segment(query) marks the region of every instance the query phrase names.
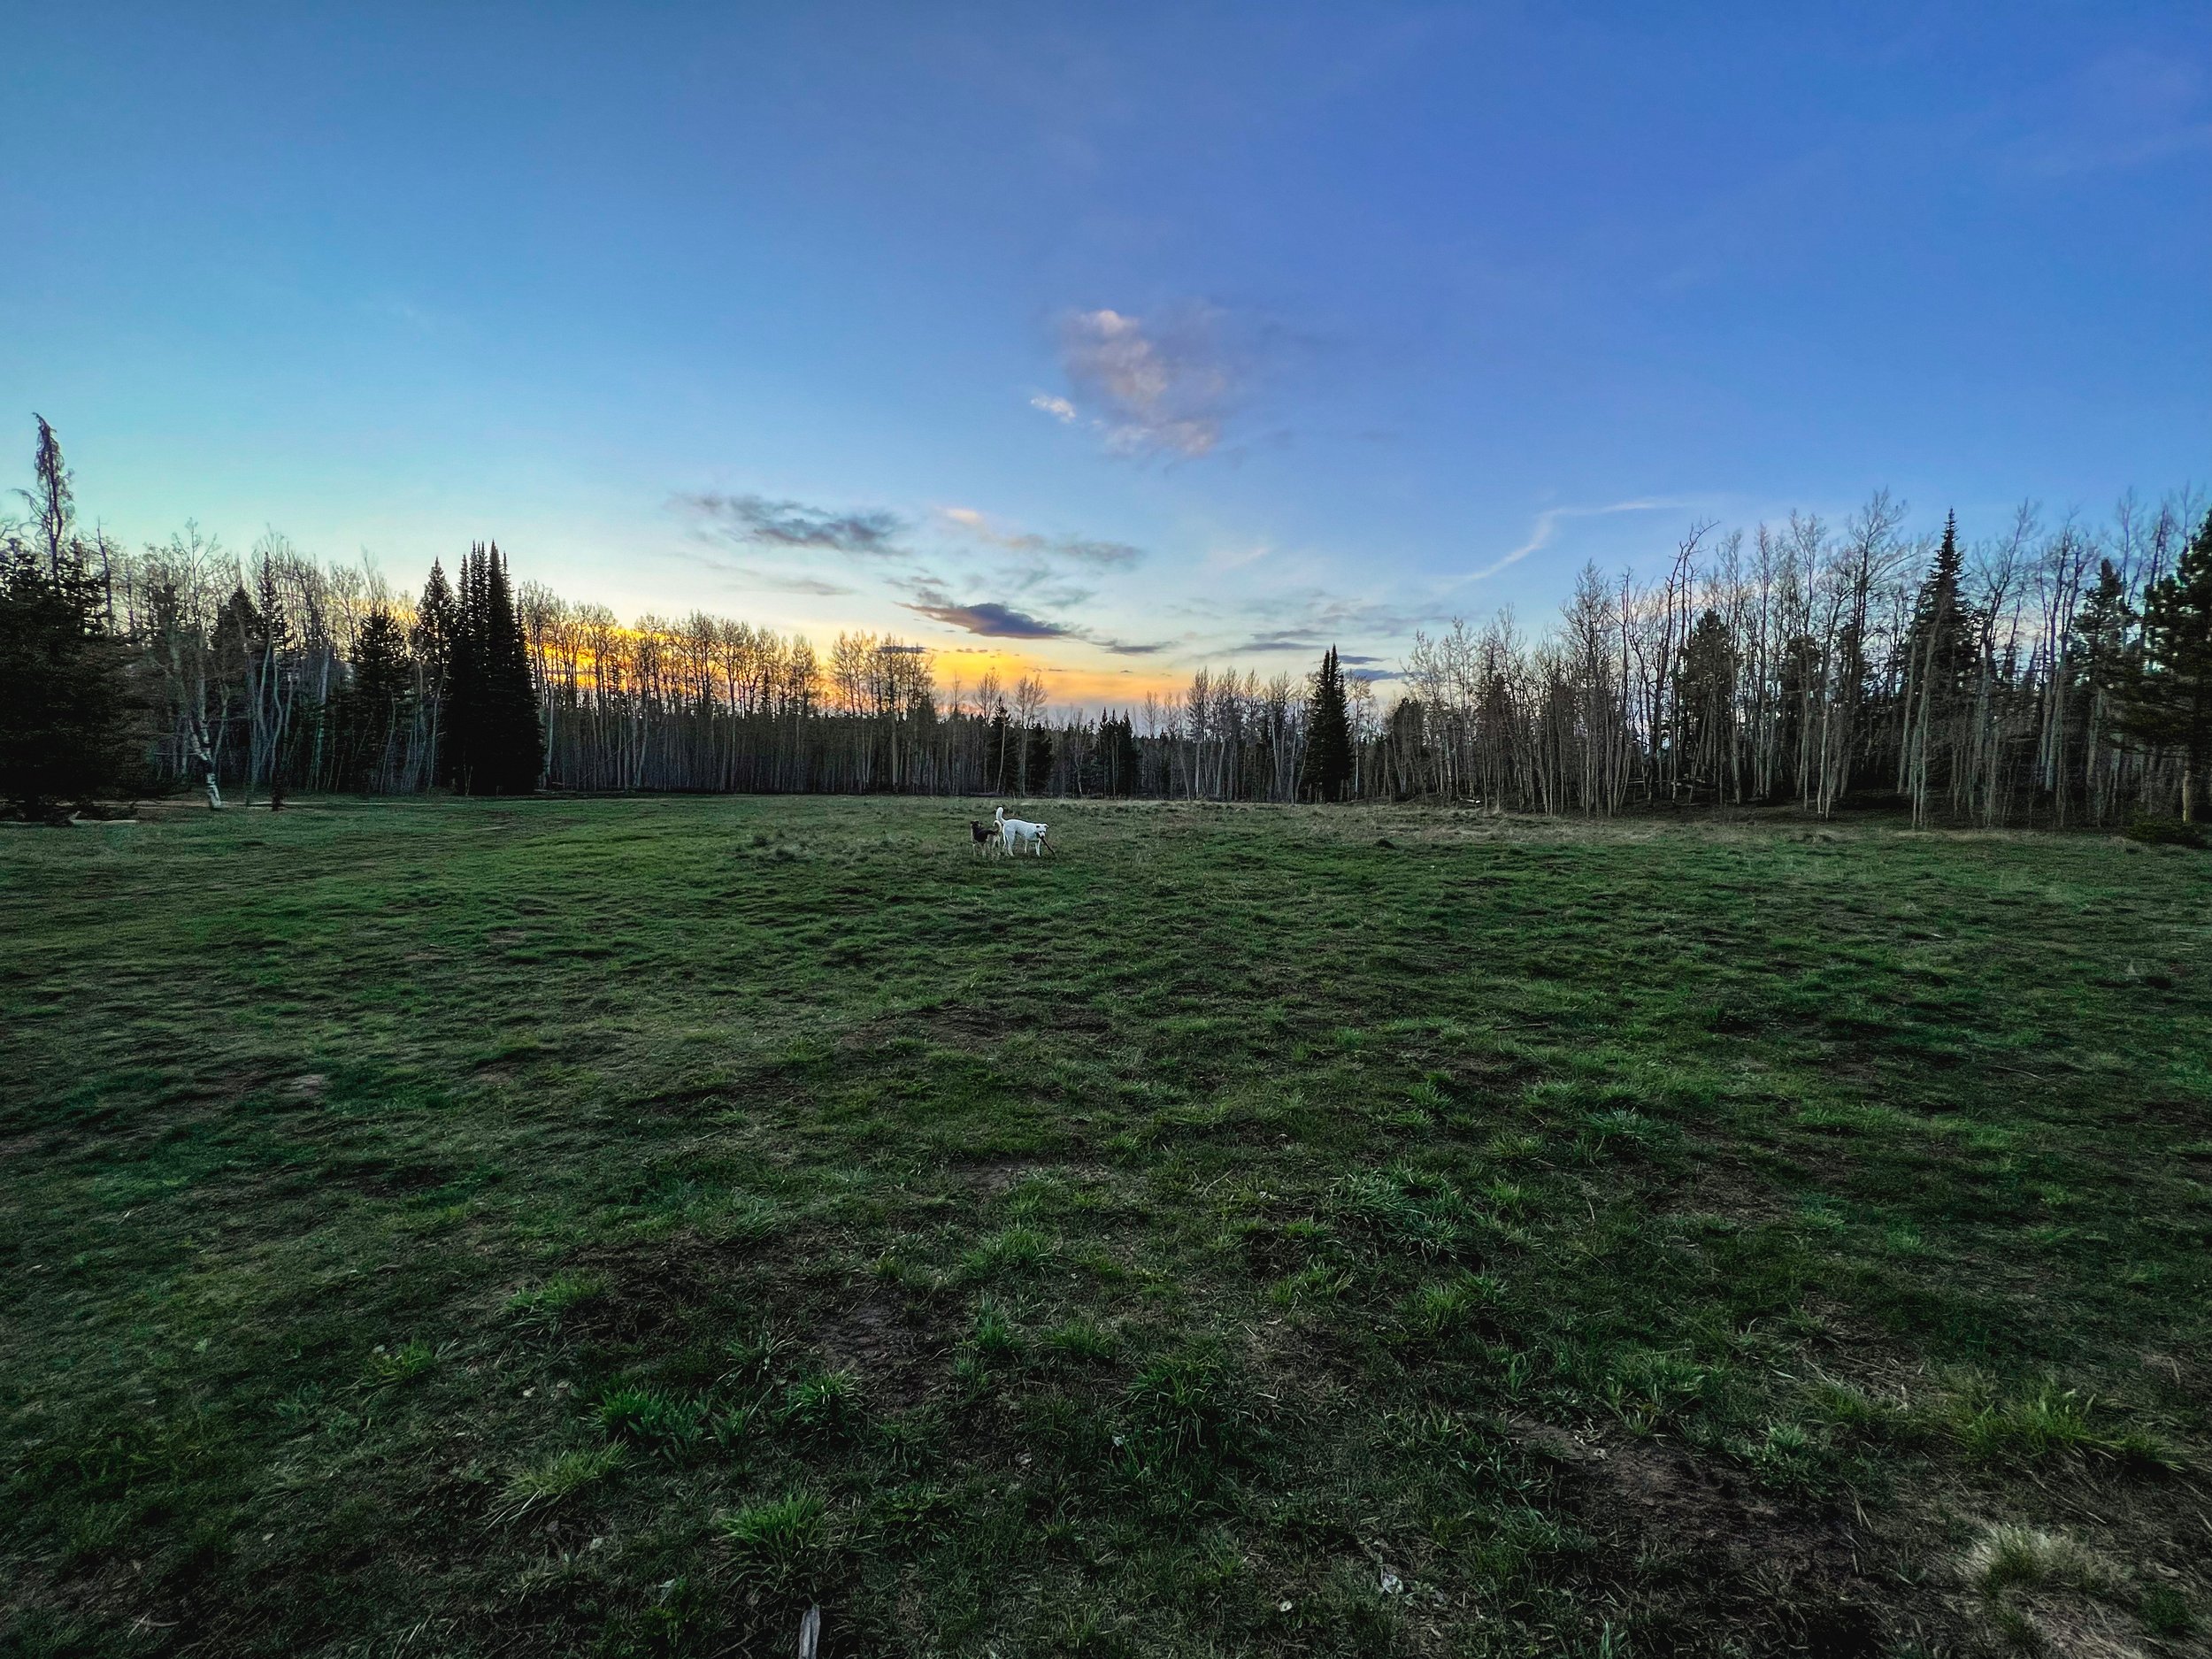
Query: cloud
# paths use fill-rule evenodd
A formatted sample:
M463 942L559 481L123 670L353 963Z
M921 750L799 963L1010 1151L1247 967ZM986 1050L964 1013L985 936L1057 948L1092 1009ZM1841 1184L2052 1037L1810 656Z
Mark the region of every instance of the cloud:
M1640 499L1591 507L1561 507L1547 509L1538 513L1527 541L1483 567L1454 580L1450 586L1485 580L1549 546L1562 518L1603 516L1627 512L1654 511L1680 504L1663 499Z
M734 579L741 586L758 591L773 591L821 596L849 595L859 591L852 587L811 576L788 575L700 554L680 555L695 564Z
M1026 640L1071 640L1093 645L1117 656L1146 656L1168 649L1164 645L1125 641L1101 635L1087 627L1051 621L1001 602L958 603L937 583L926 580L907 585L915 599L902 603L905 609L943 625L986 638Z
M1101 569L1133 566L1146 557L1142 550L1130 544L1107 540L1071 536L1050 536L1004 528L977 510L962 507L942 508L941 515L960 532L980 542L1034 560L1062 560Z
M1041 640L1077 637L1075 629L1039 618L997 603L986 602L972 604L913 603L904 607L935 621L984 637L1029 640Z
M881 511L837 512L790 501L772 501L753 494L729 495L708 493L679 495L678 503L706 522L718 535L741 543L792 550L827 551L856 557L904 557L905 551L895 540L906 526L896 515Z
M1218 445L1238 380L1220 341L1220 314L1211 307L1192 306L1163 319L1147 319L1110 309L1071 312L1062 320L1060 342L1063 367L1074 395L1073 400L1041 394L1031 398L1032 405L1066 425L1087 416L1088 424L1102 434L1110 452L1125 455L1165 454L1191 459L1209 454Z
M1317 655L1328 649L1325 641L1311 637L1303 631L1294 632L1278 631L1256 634L1232 649L1234 654L1309 653Z

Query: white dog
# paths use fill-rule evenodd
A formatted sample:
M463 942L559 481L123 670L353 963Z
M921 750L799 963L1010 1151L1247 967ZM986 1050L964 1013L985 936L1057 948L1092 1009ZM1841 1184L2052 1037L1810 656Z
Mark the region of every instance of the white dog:
M1036 856L1042 856L1048 826L1041 823L1007 818L1002 807L995 809L995 822L1000 830L1004 851L1010 856L1025 847Z

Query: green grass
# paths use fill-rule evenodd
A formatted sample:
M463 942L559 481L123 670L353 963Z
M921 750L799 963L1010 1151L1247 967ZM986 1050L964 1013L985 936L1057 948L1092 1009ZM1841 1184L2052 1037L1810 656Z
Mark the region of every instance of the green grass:
M2121 1645L2183 1641L2212 1602L2200 1520L2212 1379L2212 864L2184 848L1760 822L1558 826L1437 810L1053 805L1056 859L986 864L968 853L965 803L745 800L361 803L9 835L0 848L0 1651L55 1655L679 1654L787 1651L810 1601L824 1608L826 1652L1007 1655L1868 1653L2057 1641L2073 1617Z

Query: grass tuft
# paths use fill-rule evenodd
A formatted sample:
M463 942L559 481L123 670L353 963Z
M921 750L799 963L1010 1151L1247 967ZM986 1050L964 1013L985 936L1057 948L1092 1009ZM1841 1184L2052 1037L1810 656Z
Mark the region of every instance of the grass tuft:
M380 1345L370 1354L365 1368L365 1379L371 1386L382 1387L405 1385L420 1379L437 1365L439 1356L426 1342L417 1338L391 1349Z
M830 1511L824 1499L811 1492L795 1491L780 1497L749 1504L720 1518L718 1528L741 1575L779 1588L813 1589L829 1570L835 1548Z
M2070 1590L2099 1596L2115 1592L2124 1580L2114 1566L2067 1534L2019 1525L2003 1524L1991 1525L1967 1554L1969 1577L1984 1594L1995 1598L2007 1590Z
M511 1522L534 1510L557 1504L580 1491L601 1481L627 1463L627 1450L621 1443L611 1443L595 1448L561 1452L539 1464L514 1474L505 1485L493 1512L495 1519Z

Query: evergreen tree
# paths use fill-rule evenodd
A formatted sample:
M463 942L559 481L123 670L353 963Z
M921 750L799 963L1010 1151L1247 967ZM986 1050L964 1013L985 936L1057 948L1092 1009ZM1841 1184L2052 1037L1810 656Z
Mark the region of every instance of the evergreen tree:
M1978 670L1978 619L1962 597L1962 551L1958 542L1955 512L1949 513L1936 557L1917 595L1909 630L1914 671L1938 700L1947 700L1971 687Z
M506 560L494 542L482 559L484 581L482 661L484 713L484 762L490 785L484 793L524 794L535 790L544 765L543 740L526 639L511 588Z
M1676 780L1690 787L1693 801L1701 784L1711 787L1717 800L1725 790L1724 760L1733 749L1733 718L1737 669L1734 648L1727 626L1717 611L1709 608L1701 612L1682 649L1674 687L1677 752Z
M401 710L411 690L412 671L404 635L388 610L380 604L373 607L361 626L353 657L351 683L343 691L338 718L343 775L353 789L366 790L386 787L389 782L388 756Z
M458 603L439 561L435 557L418 607L411 641L419 679L419 688L429 718L428 740L431 757L431 782L441 786L451 783L451 749L448 718L454 644L459 628Z
M1023 772L1025 793L1041 795L1050 791L1053 782L1055 758L1054 737L1051 729L1041 722L1032 726L1026 735Z
M2101 561L2097 583L2086 595L2073 619L2068 664L2078 689L2115 696L2125 695L2139 670L2130 634L2137 619L2129 605L2126 584L2109 560Z
M1347 698L1337 652L1333 645L1325 654L1312 681L1308 707L1304 781L1307 793L1321 801L1339 801L1353 772L1352 746Z
M1134 795L1141 784L1141 759L1129 717L1125 714L1102 719L1099 733L1100 766L1104 794L1119 796Z
M512 600L505 564L495 545L476 544L464 560L453 620L445 679L444 747L447 777L457 791L481 795L527 793L535 787L543 765L543 743L524 633Z
M126 644L110 628L104 583L90 571L88 546L75 532L70 478L53 428L39 417L35 490L26 494L35 514L32 540L12 532L0 538L0 794L27 817L48 818L58 805L86 801L119 779L127 763L130 707Z
M1004 701L1001 698L996 703L987 732L985 767L991 794L1005 794L1009 776L1015 769L1014 740L1010 714Z
M2179 752L2183 764L2182 814L2185 822L2194 822L2194 776L2212 757L2212 512L2208 514L2172 573L2151 584L2144 595L2142 667L2135 680L2127 724L2132 735L2147 744Z

